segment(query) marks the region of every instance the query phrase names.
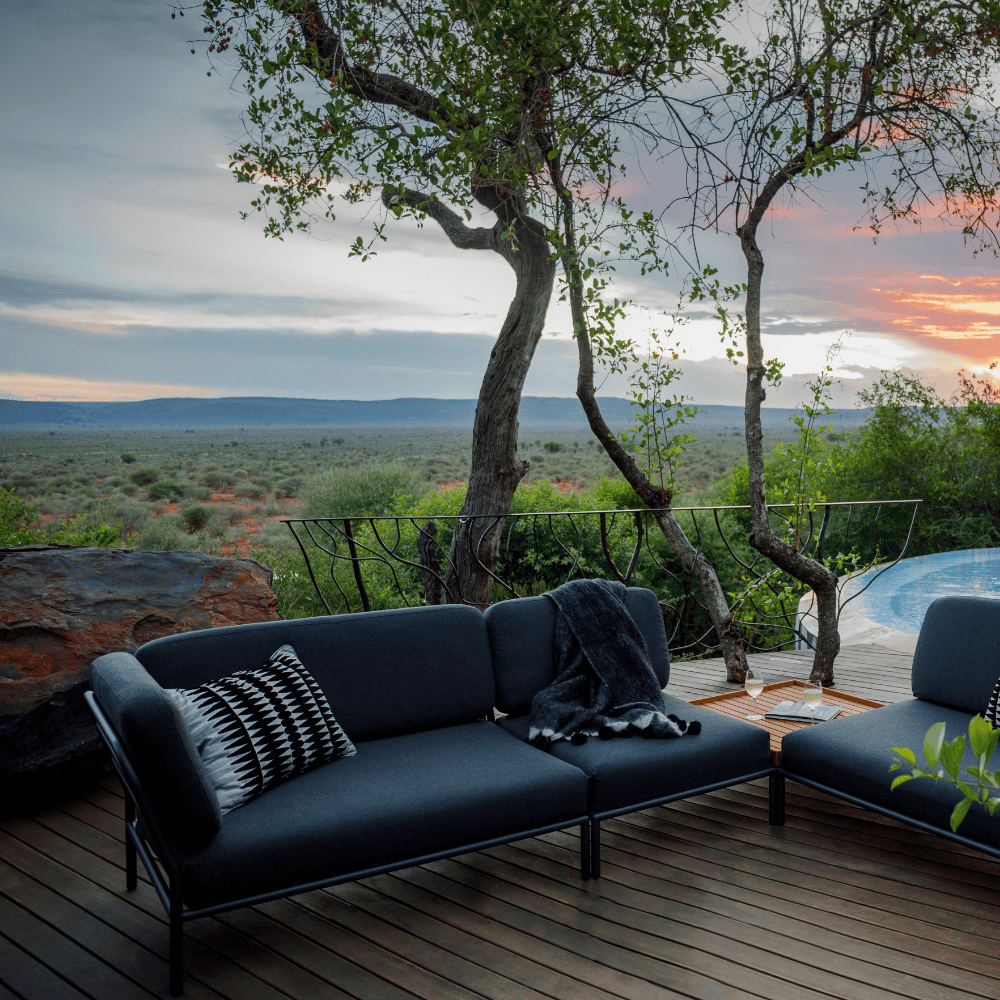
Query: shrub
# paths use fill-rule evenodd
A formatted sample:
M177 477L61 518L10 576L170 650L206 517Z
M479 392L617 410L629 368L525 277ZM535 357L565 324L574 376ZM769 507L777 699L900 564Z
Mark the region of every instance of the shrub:
M186 529L190 533L195 532L206 528L210 519L210 513L205 507L199 506L193 506L186 509L181 513L181 517Z
M188 489L188 494L193 499L199 501L204 501L210 499L213 491L207 487L196 486Z
M275 497L290 498L296 497L304 484L304 480L300 477L290 477L286 479L278 482L275 487Z
M31 544L27 539L30 534L29 529L36 519L38 505L31 505L16 497L12 490L0 487L0 545L9 546Z
M163 480L153 483L149 488L147 497L151 500L171 500L178 499L184 496L185 491L183 487L175 483Z
M136 457L133 453L129 452L125 452L120 455L121 461L125 464L131 464L136 461Z
M193 538L180 529L171 519L163 517L149 520L139 531L133 541L134 548L156 551L173 551L190 549L197 546L197 539Z
M232 474L216 471L206 471L206 473L202 478L202 482L205 486L215 490L225 487L235 485L236 479Z
M87 516L62 523L57 522L41 527L33 527L37 514L37 506L28 504L16 497L11 490L0 489L0 545L15 546L53 542L65 544L101 546L105 547L115 544L119 538L120 526L100 523L95 519Z
M214 536L221 536L228 526L236 524L246 517L246 511L236 505L224 504L218 504L211 512L208 527L209 533Z
M259 486L251 483L243 483L236 488L234 496L241 498L259 499L263 497L266 491Z
M92 518L112 524L120 524L122 535L127 536L134 534L150 517L149 507L142 502L121 496L112 496L87 502L84 506L84 511Z
M160 474L157 469L148 467L139 469L129 475L129 480L134 484L138 486L147 486L156 482L160 479Z
M376 516L390 513L396 506L407 506L413 503L418 493L416 472L401 463L372 463L337 469L319 475L310 480L305 490L305 515L313 517L360 516Z
M548 442L544 444L544 449L548 452L552 453L559 452L563 450L563 444L556 442Z

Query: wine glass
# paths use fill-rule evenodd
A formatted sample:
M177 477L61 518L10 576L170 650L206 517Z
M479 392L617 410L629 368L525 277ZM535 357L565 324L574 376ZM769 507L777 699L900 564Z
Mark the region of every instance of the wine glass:
M764 687L764 672L759 668L754 668L748 667L746 671L744 686L747 693L754 701L754 714L750 714L745 717L748 721L759 721L763 718L760 714L756 714L756 699L760 694Z
M805 682L803 689L803 700L805 704L809 709L812 715L812 724L815 724L815 714L816 710L822 702L823 698L823 692L821 683L817 682Z

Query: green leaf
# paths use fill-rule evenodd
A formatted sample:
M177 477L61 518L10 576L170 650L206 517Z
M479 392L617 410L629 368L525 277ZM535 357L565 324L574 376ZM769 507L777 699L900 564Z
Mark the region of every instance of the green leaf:
M917 774L910 774L908 775L901 775L895 778L891 784L890 791L892 791L902 784L920 776Z
M955 807L950 818L950 825L953 832L957 832L959 827L965 818L972 804L971 800L966 798L959 802Z
M945 722L940 722L931 726L924 737L923 748L924 755L932 771L936 766L940 757L945 733Z
M961 761L965 751L965 736L960 736L951 741L942 745L940 755L940 762L949 776L954 779L958 776L961 766Z
M908 748L904 748L892 747L891 749L910 764L916 766L916 758L914 752Z
M980 715L976 715L971 720L968 727L969 739L969 745L977 758L982 756L988 749L993 729L991 725Z

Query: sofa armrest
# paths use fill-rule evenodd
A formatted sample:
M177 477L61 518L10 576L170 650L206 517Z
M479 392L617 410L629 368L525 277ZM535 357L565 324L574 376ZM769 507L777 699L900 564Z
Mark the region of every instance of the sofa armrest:
M152 815L166 838L187 851L202 846L222 828L218 799L178 708L135 657L127 652L105 654L92 662L91 681L95 700L120 740L149 804Z

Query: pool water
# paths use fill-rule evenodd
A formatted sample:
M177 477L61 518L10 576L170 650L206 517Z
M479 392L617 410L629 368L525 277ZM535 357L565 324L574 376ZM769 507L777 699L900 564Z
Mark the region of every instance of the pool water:
M1000 598L1000 547L947 552L905 559L886 571L862 594L851 601L851 607L870 620L900 632L917 635L928 607L935 598L952 595ZM850 581L845 588L844 599L858 593L879 570L872 570Z

